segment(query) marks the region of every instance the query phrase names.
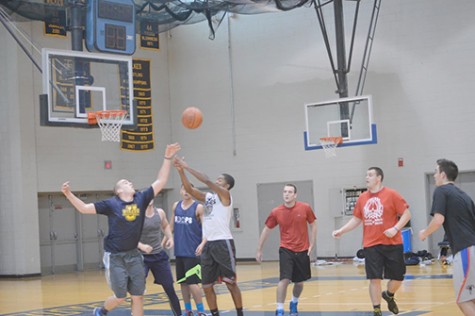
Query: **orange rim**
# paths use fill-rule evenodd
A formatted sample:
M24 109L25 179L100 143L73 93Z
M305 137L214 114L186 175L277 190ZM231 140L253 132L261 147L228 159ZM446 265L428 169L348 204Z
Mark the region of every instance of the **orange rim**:
M320 138L321 141L328 142L332 142L338 145L339 144L341 144L343 140L343 137L324 137Z

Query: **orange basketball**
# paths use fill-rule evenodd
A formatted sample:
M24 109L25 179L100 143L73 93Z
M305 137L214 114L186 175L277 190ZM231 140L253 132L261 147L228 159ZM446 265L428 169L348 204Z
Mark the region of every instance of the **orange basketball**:
M201 110L195 107L188 107L183 111L182 116L182 123L185 127L190 129L194 129L198 128L201 124L203 120L203 116Z

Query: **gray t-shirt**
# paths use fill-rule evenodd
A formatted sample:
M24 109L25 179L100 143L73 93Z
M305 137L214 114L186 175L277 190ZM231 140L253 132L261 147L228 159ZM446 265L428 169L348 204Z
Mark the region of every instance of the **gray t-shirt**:
M154 248L150 254L157 254L164 250L161 244L163 237L163 233L161 228L162 222L158 212L155 208L152 217L145 216L145 219L141 237L140 242L144 244L148 244Z

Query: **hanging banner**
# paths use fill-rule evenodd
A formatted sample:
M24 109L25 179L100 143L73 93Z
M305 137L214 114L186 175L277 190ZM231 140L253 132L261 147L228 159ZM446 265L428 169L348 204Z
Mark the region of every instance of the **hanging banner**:
M158 50L159 48L159 35L158 22L154 21L142 21L140 25L140 47L145 49Z
M136 103L137 111L137 127L133 130L121 130L121 149L131 151L145 151L154 149L153 129L152 110L151 89L150 60L138 59L133 59L133 81L134 99Z
M44 34L48 36L62 37L62 38L67 36L66 27L66 12L64 4L64 0L44 0L44 3L50 6L54 6L61 7L63 10L49 10L50 13L47 18L44 22Z

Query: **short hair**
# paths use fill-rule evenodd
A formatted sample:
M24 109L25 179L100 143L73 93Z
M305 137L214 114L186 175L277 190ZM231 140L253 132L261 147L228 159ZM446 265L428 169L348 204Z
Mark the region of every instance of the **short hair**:
M284 185L284 187L287 186L293 187L294 189L294 193L297 193L297 188L294 184L288 183Z
M224 179L229 186L229 189L227 190L231 190L234 186L235 182L234 178L230 175L226 173L223 173L222 175Z
M380 176L381 178L381 182L383 182L384 176L383 170L381 168L377 167L371 167L367 169L369 170L367 171L372 170L374 170L376 172L377 176Z
M439 172L444 172L446 175L448 180L451 181L455 181L458 175L458 168L456 164L452 161L445 159L438 159L436 162L439 167Z

